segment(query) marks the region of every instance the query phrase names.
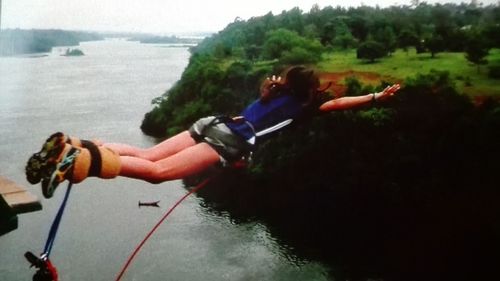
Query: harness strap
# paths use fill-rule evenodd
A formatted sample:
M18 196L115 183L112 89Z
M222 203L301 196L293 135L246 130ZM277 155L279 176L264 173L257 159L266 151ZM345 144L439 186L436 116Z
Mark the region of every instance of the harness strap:
M69 181L64 198L54 219L50 228L46 243L45 244L43 252L39 258L29 251L24 254L26 258L31 264L31 266L35 266L39 270L34 274L33 280L46 280L57 281L58 279L57 269L55 267L51 262L49 258L63 214L71 191L72 183Z
M293 119L288 119L286 120L281 122L275 125L255 133L256 138L257 137L265 135L271 133L280 129L286 126L287 126L293 122Z
M214 138L220 140L225 144L229 146L243 150L248 151L248 152L253 150L253 146L242 138L234 134L230 134L217 128L216 125L229 123L236 122L243 122L250 123L243 118L237 121L227 116L222 115L220 116L216 116L208 125L204 127L203 131L201 133L202 136Z
M41 256L42 259L48 259L52 249L56 236L61 220L63 214L70 194L72 186L72 182L69 182L66 191L64 198L58 211L51 226L46 243L44 249L43 253Z
M236 135L232 134L228 134L228 133L221 130L216 127L212 126L207 126L204 131L203 133L205 137L213 138L217 139L221 141L225 144L229 146L244 150L245 151L250 151L252 150L252 146L246 141L240 137Z

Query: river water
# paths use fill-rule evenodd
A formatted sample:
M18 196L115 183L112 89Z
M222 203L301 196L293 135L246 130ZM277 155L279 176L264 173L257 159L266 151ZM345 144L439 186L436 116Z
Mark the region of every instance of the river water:
M79 47L86 55L81 57L69 57L59 56L67 49L57 47L48 56L32 57L0 57L0 174L28 188L39 197L43 206L42 211L20 215L18 229L0 237L0 280L30 280L34 272L23 257L25 251L41 252L53 218L62 199L66 184L62 183L52 200L43 199L39 186L30 186L24 176L24 164L31 154L39 149L44 140L53 132L58 131L89 139L97 138L105 141L122 142L145 147L154 145L155 140L142 134L139 128L144 114L151 109L151 100L160 95L178 80L187 64L190 55L187 48L157 45L147 45L120 40L81 43ZM192 196L180 205L143 248L125 275L125 280L328 280L328 269L320 263L304 260L292 255L286 245L282 245L270 233L266 226L258 222L235 223L228 214L215 214L206 209L201 198ZM58 269L60 280L113 280L131 251L170 206L186 192L181 181L166 182L159 185L151 185L145 182L123 178L104 180L91 178L74 187L50 258ZM160 200L160 208L137 208L138 201L153 201Z

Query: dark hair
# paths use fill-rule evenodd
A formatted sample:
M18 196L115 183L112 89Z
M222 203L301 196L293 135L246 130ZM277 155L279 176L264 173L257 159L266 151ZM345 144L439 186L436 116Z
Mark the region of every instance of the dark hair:
M313 69L308 68L304 66L294 66L287 69L284 73L285 80L284 83L285 86L288 90L291 95L295 96L308 105L314 98L316 92L320 85L320 82L318 76Z
M313 69L308 68L304 66L292 66L284 70L281 75L284 79L280 82L275 83L268 79L263 82L261 86L261 101L266 102L275 97L284 94L295 96L306 106L311 105L313 101L315 101L320 83L318 76ZM263 91L263 89L267 89L269 91Z

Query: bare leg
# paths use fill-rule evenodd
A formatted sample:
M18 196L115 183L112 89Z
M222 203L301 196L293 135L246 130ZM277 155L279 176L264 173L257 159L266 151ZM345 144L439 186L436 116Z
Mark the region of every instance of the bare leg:
M165 181L177 179L181 179L187 176L193 175L204 170L220 161L220 156L211 146L206 143L200 143L187 148L169 157L154 162L146 159L128 156L120 156L121 168L120 175L122 176L145 180L152 183L159 183Z
M172 137L167 139L160 143L150 148L146 148L146 149L133 146L127 144L117 143L106 143L102 145L109 148L116 152L122 156L131 156L148 160L153 161L157 161L166 158L187 148L196 144L195 140L193 139L188 131L184 131Z

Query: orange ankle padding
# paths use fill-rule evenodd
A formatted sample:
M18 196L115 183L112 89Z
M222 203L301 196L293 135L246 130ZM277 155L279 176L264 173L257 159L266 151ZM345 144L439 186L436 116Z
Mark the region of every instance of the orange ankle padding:
M77 156L73 165L73 170L71 180L72 183L78 183L82 181L86 178L87 178L91 163L91 159L90 152L86 149L79 148L80 152Z
M73 146L75 147L82 148L83 146L83 145L80 139L75 137L68 136L68 143Z
M98 147L101 155L102 163L102 167L99 178L100 177L101 178L107 179L116 177L120 172L121 168L121 163L120 159L119 154L109 148L100 146L102 147Z
M75 147L80 148L88 148L86 147L86 143L90 142L97 146L101 146L103 143L101 140L97 139L87 140L83 140L76 137L70 136L68 136L67 139L67 143Z
M99 152L101 156L101 170L98 177L105 179L110 179L115 177L119 175L121 168L121 162L118 154L112 150L106 147L98 147ZM91 154L89 150L84 148L79 148L80 152L76 158L73 167L73 173L71 179L71 183L78 183L82 181L89 176L89 171L91 167L92 161Z

